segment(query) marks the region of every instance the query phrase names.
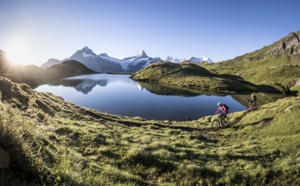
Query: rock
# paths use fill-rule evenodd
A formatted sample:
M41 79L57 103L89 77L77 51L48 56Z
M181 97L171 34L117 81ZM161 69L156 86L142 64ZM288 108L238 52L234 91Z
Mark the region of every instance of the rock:
M289 106L285 111L287 112L291 112L293 108L293 106Z
M296 82L295 86L300 86L300 78L297 83Z

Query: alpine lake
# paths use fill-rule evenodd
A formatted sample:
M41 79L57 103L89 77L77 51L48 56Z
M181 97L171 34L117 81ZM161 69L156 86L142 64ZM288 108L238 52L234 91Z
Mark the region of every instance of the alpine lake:
M170 87L152 83L137 82L132 80L129 75L119 74L93 74L91 75L86 75L66 78L54 84L46 84L38 86L35 90L41 92L49 92L61 97L67 101L71 102L79 106L96 109L96 110L116 115L135 117L140 117L149 120L164 120L177 121L196 120L201 117L213 115L218 108L217 105L218 102L224 103L230 107L229 113L239 111L247 110L247 100L251 94L220 94L208 92L193 91L187 89ZM285 96L279 94L255 93L257 97L257 104L258 106L275 101Z

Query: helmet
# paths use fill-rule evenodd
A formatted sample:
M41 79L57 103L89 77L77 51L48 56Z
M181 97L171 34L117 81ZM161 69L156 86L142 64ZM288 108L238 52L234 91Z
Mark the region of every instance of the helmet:
M218 101L217 106L221 105L221 102L219 102Z

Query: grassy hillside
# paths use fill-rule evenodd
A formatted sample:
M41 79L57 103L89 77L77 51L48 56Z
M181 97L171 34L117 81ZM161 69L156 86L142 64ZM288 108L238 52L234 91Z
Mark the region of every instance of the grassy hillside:
M187 88L199 91L213 92L218 93L223 92L255 92L259 91L268 92L278 92L280 91L272 87L264 86L257 86L249 82L245 81L240 77L235 75L231 75L229 72L220 74L213 73L195 63L184 62L177 64L169 62L159 62L151 65L133 74L131 78L137 81L153 82L169 86Z
M4 78L0 78L1 101L0 106L0 153L1 157L0 162L0 185L129 185L256 185L300 185L300 161L300 130L298 118L300 117L300 99L294 97L281 99L273 103L267 104L250 113L238 112L229 114L232 124L231 128L221 129L215 132L210 129L210 122L214 117L208 116L194 121L182 122L158 121L116 116L77 106L49 93L41 93L33 90L25 84L16 84Z
M222 74L227 73L238 76L252 83L260 85L269 85L274 87L284 92L289 92L289 89L294 86L296 82L300 79L300 40L299 42L300 35L300 31L292 33L270 45L266 46L261 49L239 56L234 59L210 65L202 66L214 73Z
M245 61L241 59L235 59L219 63L208 65L202 66L205 68L215 73L230 73L239 76L248 81L255 84L260 85L267 85L272 86L282 91L288 92L288 87L290 88L294 86L296 82L300 79L300 55L290 56L284 55L279 56L274 56L259 60L251 61Z

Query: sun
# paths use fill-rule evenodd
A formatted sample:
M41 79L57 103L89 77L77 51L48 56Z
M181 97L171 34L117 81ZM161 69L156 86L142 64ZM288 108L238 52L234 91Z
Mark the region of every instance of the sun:
M34 60L34 56L31 48L30 47L29 42L24 39L19 38L11 41L8 46L6 52L6 54L8 58L11 63L16 64L25 65L32 64Z

